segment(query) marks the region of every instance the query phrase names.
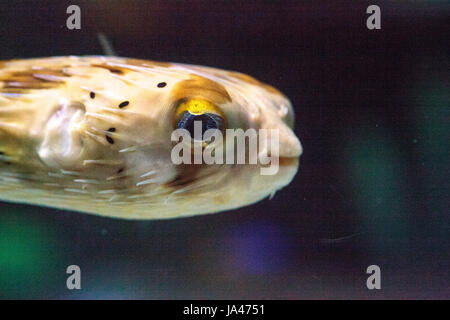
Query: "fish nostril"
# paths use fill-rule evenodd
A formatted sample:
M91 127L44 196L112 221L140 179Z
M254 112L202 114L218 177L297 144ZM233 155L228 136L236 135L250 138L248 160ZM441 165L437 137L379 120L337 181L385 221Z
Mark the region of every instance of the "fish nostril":
M285 124L291 129L293 129L294 123L294 113L292 107L289 102L283 102L276 104L276 113L277 115L281 120Z
M279 106L278 104L278 115L283 118L288 114L289 110L288 106L284 104L280 104Z

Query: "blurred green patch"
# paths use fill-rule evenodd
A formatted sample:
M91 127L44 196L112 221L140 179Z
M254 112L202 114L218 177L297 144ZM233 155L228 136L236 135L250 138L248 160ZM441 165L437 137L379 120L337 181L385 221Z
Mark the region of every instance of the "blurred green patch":
M55 262L60 259L60 255L55 244L58 238L54 231L50 230L51 226L46 226L36 221L30 220L25 216L19 214L16 216L3 217L0 221L0 297L5 298L25 298L39 296L48 288L53 285L56 271L57 273Z
M373 241L372 245L377 249L383 250L395 241L408 239L408 227L409 211L406 202L407 197L403 185L403 168L401 159L393 143L387 134L381 134L373 129L356 135L349 148L347 157L350 161L348 165L352 183L353 197L365 230Z
M427 203L426 201L427 215L434 226L432 229L432 236L439 241L449 241L450 227L449 223L448 208L450 189L449 169L450 157L450 90L448 87L448 81L442 78L440 82L436 79L432 81L419 82L412 93L412 102L414 109L413 113L417 129L417 137L415 137L420 164L419 174L423 177L425 184L421 186L421 190L426 195ZM437 77L424 76L424 79L435 78Z
M438 163L443 160L448 160L449 152L449 147L450 107L450 89L445 87L442 83L436 83L433 85L423 85L414 92L414 97L413 101L415 105L416 121L418 128L418 137L417 142L423 152L434 162Z

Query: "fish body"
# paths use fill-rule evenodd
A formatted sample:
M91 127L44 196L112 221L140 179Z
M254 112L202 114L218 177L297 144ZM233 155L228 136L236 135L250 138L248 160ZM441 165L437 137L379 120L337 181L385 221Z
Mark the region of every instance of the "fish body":
M248 205L268 196L289 183L297 172L298 158L302 151L301 143L293 133L293 111L289 100L276 89L244 74L207 67L114 57L95 56L79 57L71 56L4 61L0 61L0 200L25 203L128 219L162 219L223 211ZM179 114L193 116L184 110L191 107L214 109L215 117L227 128L277 129L279 133L280 168L275 175L260 175L260 165L214 164L187 164L175 165L170 156L174 145L170 134L182 123ZM202 111L190 111L197 115Z

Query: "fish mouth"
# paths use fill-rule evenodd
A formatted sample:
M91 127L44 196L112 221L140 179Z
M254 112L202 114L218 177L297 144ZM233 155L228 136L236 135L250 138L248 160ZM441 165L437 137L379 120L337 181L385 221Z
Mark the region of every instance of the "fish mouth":
M299 158L300 157L279 157L279 166L287 167L290 166L298 166Z
M277 173L277 176L280 181L284 181L284 183L282 182L285 185L289 184L292 179L294 178L298 171L300 157L294 156L296 157L292 157L284 156L283 157L279 157L279 161L278 165L279 169Z

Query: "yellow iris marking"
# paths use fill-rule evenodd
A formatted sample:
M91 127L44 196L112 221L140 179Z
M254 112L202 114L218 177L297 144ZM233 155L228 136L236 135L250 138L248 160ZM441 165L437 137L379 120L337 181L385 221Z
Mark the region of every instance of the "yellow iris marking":
M191 114L196 115L201 115L207 113L211 113L216 114L224 118L224 115L220 109L210 102L204 99L194 98L183 102L179 105L175 114L175 119L178 119L183 112L187 111Z

